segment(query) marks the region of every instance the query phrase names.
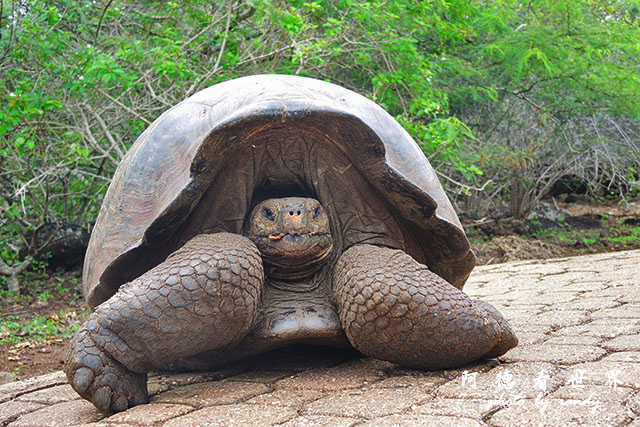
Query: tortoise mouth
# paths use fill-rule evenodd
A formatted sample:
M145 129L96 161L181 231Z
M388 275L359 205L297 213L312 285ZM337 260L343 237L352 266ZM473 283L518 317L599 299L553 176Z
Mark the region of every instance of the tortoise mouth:
M330 233L296 232L290 232L288 233L274 233L264 236L258 236L254 241L259 249L265 263L285 269L295 269L300 266L307 265L312 266L323 262L330 255L333 245Z
M298 231L300 232L278 233L274 233L267 235L268 239L272 241L276 241L284 239L285 241L290 240L288 241L295 240L304 239L308 237L319 236L327 235L327 233L322 233L307 231ZM260 237L265 237L264 235Z

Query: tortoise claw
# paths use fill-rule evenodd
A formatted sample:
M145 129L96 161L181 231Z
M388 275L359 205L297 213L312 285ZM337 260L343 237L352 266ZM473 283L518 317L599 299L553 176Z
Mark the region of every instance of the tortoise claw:
M69 383L80 396L91 402L102 412L119 412L139 404L148 402L147 381L147 375L135 373L131 371L99 349L84 330L80 330L72 342L67 358L65 370Z

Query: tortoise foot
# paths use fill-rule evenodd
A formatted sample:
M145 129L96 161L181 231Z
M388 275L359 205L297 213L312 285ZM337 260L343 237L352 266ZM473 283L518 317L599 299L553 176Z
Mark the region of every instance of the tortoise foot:
M421 369L444 369L456 367L484 357L498 357L517 344L517 339L506 321L498 311L488 303L475 301L402 251L368 245L359 245L351 248L344 253L336 265L333 286L333 293L338 306L341 323L348 338L356 349L369 356Z
M485 317L489 317L498 324L498 334L494 347L483 357L490 358L494 358L499 357L518 344L518 339L509 324L499 311L492 305L484 301L476 300L473 303L478 311L484 310L486 314Z
M115 295L95 309L74 338L67 356L66 373L69 381L77 392L101 410L120 411L147 401L146 375L151 369L169 367L172 362L208 351L219 350L235 344L245 337L256 316L263 280L263 272L259 252L253 243L243 236L226 233L196 236L153 269L121 287Z
M136 373L131 371L102 351L93 341L85 329L80 330L72 342L66 364L64 369L70 384L79 395L94 404L101 412L116 412L123 411L133 406L149 402L147 387L147 373Z

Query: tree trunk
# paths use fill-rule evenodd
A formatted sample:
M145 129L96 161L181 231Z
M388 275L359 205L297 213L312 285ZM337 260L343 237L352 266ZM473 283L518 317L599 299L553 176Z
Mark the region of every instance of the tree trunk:
M523 196L524 190L522 185L520 181L517 176L513 176L511 180L510 191L510 207L511 215L515 218L520 218L523 205Z
M7 282L8 290L16 295L20 295L20 286L18 276L20 274L30 265L34 258L33 255L29 255L18 265L9 266L4 260L0 258L0 274L7 276Z
M20 295L20 289L19 282L17 276L17 274L13 273L9 275L8 274L7 279L8 290L16 295Z

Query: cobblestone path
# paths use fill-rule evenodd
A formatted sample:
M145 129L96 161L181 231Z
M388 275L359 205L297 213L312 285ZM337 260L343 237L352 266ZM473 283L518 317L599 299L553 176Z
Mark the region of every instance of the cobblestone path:
M352 352L303 347L268 354L218 372L199 374L151 375L149 383L152 402L115 415L105 416L74 394L61 371L0 386L0 426L74 425L117 426L212 426L271 425L294 426L511 426L566 425L640 426L640 250L555 260L518 262L477 268L465 288L468 294L491 302L510 320L520 339L520 345L498 360L491 360L454 370L422 372L358 356Z

